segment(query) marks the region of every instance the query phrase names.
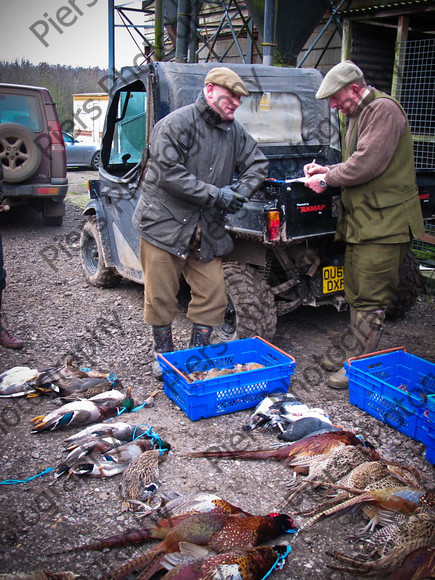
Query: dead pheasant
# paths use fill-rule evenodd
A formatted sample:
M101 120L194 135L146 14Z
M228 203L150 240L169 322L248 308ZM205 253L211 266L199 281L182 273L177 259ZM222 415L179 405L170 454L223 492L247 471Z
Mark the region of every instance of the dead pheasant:
M367 556L351 557L339 552L326 552L340 563L340 565L327 564L328 568L345 572L355 575L367 577L375 577L384 576L393 572L401 566L405 558L412 552L420 548L429 546L433 547L435 543L435 513L422 511L405 518L399 523L388 526L375 533L370 542L375 545L375 550L380 550L381 558L374 561L367 561ZM407 575L406 580L412 578Z
M152 577L161 567L161 559L167 554L179 551L180 542L188 542L207 547L217 553L223 553L236 549L247 549L260 545L294 529L292 518L284 514L272 514L265 516L247 516L238 514L230 515L209 513L207 514L193 514L172 527L160 528L160 537L163 541L146 553L126 563L113 573L108 575L105 580L120 580L133 572L140 571L139 580L146 580Z
M273 548L268 546L261 546L245 550L235 549L224 554L199 556L203 547L186 544L193 552L191 559L198 552L197 557L191 561L174 565L162 578L166 580L198 580L206 578L233 578L237 577L244 580L260 580L266 577L272 568L279 559L285 558L289 550L289 546L277 546ZM162 561L165 568L177 563L184 556L177 553L165 556Z
M354 498L348 499L333 507L319 512L299 527L301 531L311 526L320 519L354 507L355 506L361 507L367 503L376 507L381 510L387 510L404 514L412 514L419 508L425 506L433 506L432 509L435 509L435 492L431 491L424 492L423 490L410 487L388 487L388 488L369 490L363 491L349 488L345 490L357 494Z
M341 488L350 488L361 491L371 491L375 489L383 489L391 487L399 487L403 485L409 486L414 488L421 489L421 476L413 467L401 465L395 462L380 460L378 461L369 461L357 466L341 479L337 483L337 490L334 497L310 509L296 514L310 517L335 507L341 503L355 496L351 491L346 491ZM374 526L379 523L379 510L373 506L363 506L363 513L370 521L368 525L363 529L363 533L369 529L373 530Z
M181 496L171 499L155 510L156 523L149 526L123 532L104 538L99 538L93 542L62 550L62 553L90 550L98 551L109 548L140 544L153 539L161 539L161 527L169 528L174 527L185 518L197 513L214 513L227 515L234 514L242 514L246 516L251 516L251 514L234 505L214 494L204 493Z
M291 467L291 462L297 460L301 460L291 468L298 473L308 474L310 462L317 456L330 454L335 448L346 445L363 446L364 442L351 432L347 431L332 431L330 432L309 436L289 444L282 445L267 449L247 450L222 450L193 452L185 455L189 457L220 458L231 459L253 460L258 459L262 460L271 459L284 462Z
M301 492L307 487L311 485L313 480L335 483L345 476L355 468L361 464L371 460L380 458L378 453L374 450L368 447L347 445L335 448L329 455L319 455L309 466L309 474L305 479L299 480L294 479L287 484L291 491L284 501L286 506ZM304 459L291 461L289 465L293 468L300 466Z

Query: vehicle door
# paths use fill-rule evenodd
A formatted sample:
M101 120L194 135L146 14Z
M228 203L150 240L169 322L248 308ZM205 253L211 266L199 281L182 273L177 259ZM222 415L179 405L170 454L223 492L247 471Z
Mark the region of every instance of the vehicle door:
M119 88L115 85L111 96L102 143L101 160L99 171L100 183L100 190L105 216L104 230L101 234L110 246L110 265L115 266L124 277L138 282L142 282L142 271L139 259L139 233L132 227L132 218L138 199L137 187L143 168L144 151L147 146L147 83L148 73L145 69L138 78L132 78L132 82L118 83Z

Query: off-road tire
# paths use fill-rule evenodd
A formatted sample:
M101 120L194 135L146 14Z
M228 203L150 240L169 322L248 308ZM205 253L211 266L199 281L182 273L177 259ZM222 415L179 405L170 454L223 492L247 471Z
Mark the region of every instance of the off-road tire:
M4 172L4 181L7 183L19 183L25 181L34 175L40 165L42 155L41 148L35 144L32 132L26 127L17 123L4 123L0 125L0 162L2 163Z
M85 276L87 281L94 286L107 288L117 286L120 282L122 277L117 274L113 268L106 267L103 260L103 255L102 244L100 234L98 229L96 217L92 217L83 225L80 238L80 257Z
M401 316L411 309L416 302L418 297L422 290L422 281L418 261L414 254L410 251L407 255L399 270L398 282L394 298L386 310L386 318L391 319L395 319Z
M213 333L212 342L233 340L260 336L267 340L271 340L276 332L277 317L274 296L269 286L261 274L251 267L227 262L223 267L227 287L228 301L228 306L223 327L215 328Z

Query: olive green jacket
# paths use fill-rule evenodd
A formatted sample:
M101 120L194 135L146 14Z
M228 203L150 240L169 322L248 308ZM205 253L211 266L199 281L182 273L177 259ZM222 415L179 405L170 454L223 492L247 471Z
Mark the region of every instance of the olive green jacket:
M386 94L373 89L362 103L348 135L343 153L343 163L358 149L359 121L364 114L366 126L370 124L370 104L376 99L390 99L399 106L406 120L405 129L401 135L396 149L389 164L383 172L366 183L350 186L342 187L341 208L337 224L336 240L343 240L349 243L400 243L409 241L413 237L421 237L424 233L424 228L420 202L416 182L412 137L406 115L399 103Z

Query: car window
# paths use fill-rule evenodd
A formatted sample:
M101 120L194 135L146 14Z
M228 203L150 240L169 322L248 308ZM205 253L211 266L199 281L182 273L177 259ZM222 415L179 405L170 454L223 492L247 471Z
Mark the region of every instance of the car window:
M110 165L125 164L137 164L141 159L142 153L145 147L146 125L146 92L129 90L127 91L120 91L118 105L117 116L112 144L110 158Z
M73 144L74 142L74 138L70 135L68 133L62 132L65 144Z
M247 97L243 97L240 107L236 110L235 117L254 138L260 143L297 144L302 142L302 108L300 100L297 95L289 93L271 92L253 92Z
M7 95L0 95L0 123L17 123L26 127L32 131L41 131L43 127L37 97L28 95L5 94Z

